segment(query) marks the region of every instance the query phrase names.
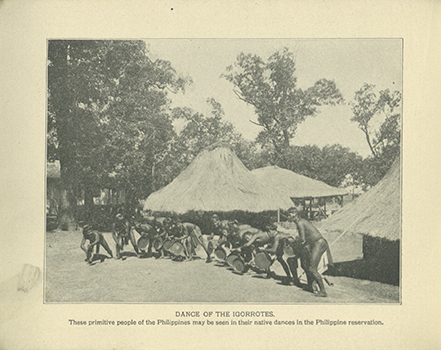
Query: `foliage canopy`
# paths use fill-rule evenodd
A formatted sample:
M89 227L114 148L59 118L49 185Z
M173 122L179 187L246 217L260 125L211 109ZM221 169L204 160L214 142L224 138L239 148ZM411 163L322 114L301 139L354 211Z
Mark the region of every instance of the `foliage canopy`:
M277 153L281 154L285 148L289 147L290 141L295 135L298 125L308 117L318 115L319 107L326 104L333 105L343 103L343 98L334 81L321 79L305 90L297 87L297 79L295 75L296 68L294 55L286 47L283 51L272 54L266 62L256 55L242 53L238 55L234 65L227 67L227 73L222 75L235 86L234 92L239 99L253 106L258 118L258 123L263 129L259 134L256 141L263 146L269 143L273 145Z

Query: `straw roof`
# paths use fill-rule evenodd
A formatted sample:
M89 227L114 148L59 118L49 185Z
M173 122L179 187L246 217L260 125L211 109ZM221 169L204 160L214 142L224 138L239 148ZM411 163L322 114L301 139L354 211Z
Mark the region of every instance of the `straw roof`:
M311 198L336 196L348 194L346 190L333 187L323 182L309 178L286 169L280 168L276 166L270 166L262 168L256 169L252 171L254 175L268 185L280 192L288 194L292 198Z
M396 160L389 171L379 183L367 192L352 202L347 204L337 212L327 219L321 222L321 228L328 231L338 231L350 233L357 233L374 237L379 237L394 241L400 238L401 219L400 210L401 206L400 191L400 165L399 160Z
M47 178L55 178L53 179L59 178L61 177L60 164L60 163L57 159L56 161L47 163Z
M286 209L292 206L292 202L288 196L274 192L256 178L243 164L229 147L222 145L212 147L201 152L186 169L167 186L149 196L146 200L144 206L144 210L165 211L179 213L184 213L190 211L233 211L237 210L253 212L260 212L269 210Z

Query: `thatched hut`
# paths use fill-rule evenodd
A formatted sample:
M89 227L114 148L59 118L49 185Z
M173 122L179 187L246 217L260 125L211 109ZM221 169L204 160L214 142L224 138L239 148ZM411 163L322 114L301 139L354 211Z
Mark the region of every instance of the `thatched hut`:
M258 178L276 191L288 194L297 203L296 199L303 204L303 210L308 213L311 219L316 214L320 217L326 217L326 204L327 200L333 197L341 197L347 194L346 190L331 186L321 181L315 180L286 169L280 168L276 166L267 166L269 167L259 168L251 172ZM317 200L316 211L317 212L313 212L313 206L314 200Z
M363 236L363 269L360 273L371 279L398 284L399 278L399 251L401 232L401 196L400 163L398 159L381 181L374 187L354 201L346 205L329 218L321 222L320 228L329 232L341 232L340 235L353 234L359 234Z
M288 196L274 191L259 180L248 170L230 148L224 145L216 145L201 152L185 170L168 185L158 191L151 194L145 201L144 209L149 210L181 214L191 211L222 212L242 211L255 213L288 208L293 204Z

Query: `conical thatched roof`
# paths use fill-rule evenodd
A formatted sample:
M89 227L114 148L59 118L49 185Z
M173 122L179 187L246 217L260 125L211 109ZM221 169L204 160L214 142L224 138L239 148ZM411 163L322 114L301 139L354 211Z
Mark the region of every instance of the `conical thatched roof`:
M293 205L289 197L282 194L276 193L260 182L243 164L229 147L218 146L202 151L185 170L167 186L149 196L144 205L145 210L163 211L179 213L184 213L190 211L233 211L237 210L253 212L260 212L269 210L286 209Z
M323 182L306 177L307 176L300 175L292 171L274 166L270 166L262 168L256 169L251 172L262 181L278 191L288 194L292 198L311 198L336 196L348 194L346 190L341 189L330 186Z
M398 159L381 181L374 187L351 203L349 203L337 212L327 219L321 222L321 228L328 231L338 231L350 233L357 233L371 236L384 238L392 241L400 239L401 225L401 219L400 210L401 206L400 191L400 164Z

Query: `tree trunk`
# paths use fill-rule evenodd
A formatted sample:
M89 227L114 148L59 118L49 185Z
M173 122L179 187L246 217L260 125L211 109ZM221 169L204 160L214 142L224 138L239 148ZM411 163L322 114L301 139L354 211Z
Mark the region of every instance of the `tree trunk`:
M287 130L283 130L283 145L284 149L286 149L290 147L290 139L289 134Z
M372 145L369 134L368 130L363 128L364 129L362 129L365 134L368 145L374 157L376 156L376 153Z
M85 215L85 219L87 223L90 223L91 221L93 210L94 205L93 194L93 190L91 186L87 185L86 185L84 189L84 199Z
M68 168L71 163L69 151L65 148L65 144L64 140L70 131L68 122L61 117L57 119L57 131L59 143L58 148L58 155L60 160L61 178L61 199L58 218L59 222L59 227L63 230L70 230L75 229L76 225L74 217L74 211L76 204L76 200L73 194L73 183L71 174L72 170ZM58 60L58 64L60 67L59 75L60 81L64 82L53 92L58 98L62 97L63 102L56 105L55 110L56 115L65 117L70 115L70 108L73 106L72 95L67 84L69 80L69 45L65 45L59 48L59 52L63 51L65 55L59 55Z
M76 226L75 221L73 214L73 210L74 206L72 202L73 197L71 189L67 188L63 186L61 193L61 200L59 214L59 227L64 231L70 230L74 230Z
M152 192L155 192L156 191L155 178L155 165L157 164L153 163L151 172L152 178Z

